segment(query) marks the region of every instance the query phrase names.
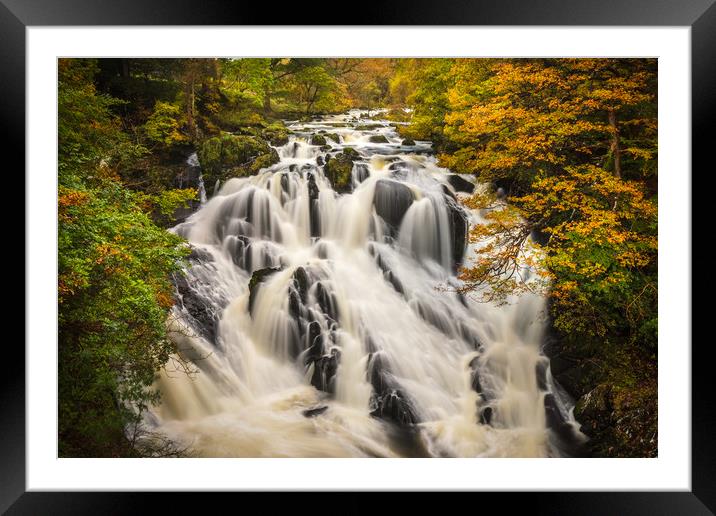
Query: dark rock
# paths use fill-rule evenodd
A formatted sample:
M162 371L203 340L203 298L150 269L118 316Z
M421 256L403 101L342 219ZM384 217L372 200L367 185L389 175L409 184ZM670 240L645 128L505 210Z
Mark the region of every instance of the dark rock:
M481 409L479 413L479 420L481 424L486 425L490 425L492 420L493 412L493 408L488 406Z
M339 317L338 308L334 294L328 290L324 283L320 281L316 283L315 298L322 312L334 321L338 321Z
M406 138L402 141L401 145L406 146L415 146L416 144L414 140L410 138Z
M217 334L219 319L219 314L211 301L202 297L196 290L191 288L184 272L174 273L172 277L177 293L177 301L186 311L192 318L193 326L203 338L210 342L215 343Z
M317 201L319 197L319 190L315 180L315 176L312 172L307 173L310 209L309 208L310 229L312 238L320 236L320 213Z
M303 410L302 415L308 418L310 418L315 417L324 413L328 408L328 406L320 406L322 407L311 408L313 409Z
M458 192L473 193L475 185L469 181L456 174L448 174L446 178L452 187Z
M400 390L390 374L387 365L381 353L374 353L369 357L367 369L367 378L373 388L373 395L371 401L371 416L391 422L399 426L410 426L419 422L409 398Z
M370 175L370 171L368 165L360 163L354 165L355 174L355 180L359 183L361 183L367 179Z
M340 352L337 348L333 348L329 354L324 355L314 362L314 371L311 379L311 383L316 389L330 393L335 393L335 377L339 363L340 357Z
M417 418L409 402L407 402L405 395L399 389L394 389L375 399L376 408L370 412L371 416L390 421L400 426L413 425L418 422Z
M254 271L249 282L249 312L252 313L254 304L261 284L268 278L275 273L281 271L284 267L268 267Z
M374 204L377 214L384 220L391 230L391 236L395 236L408 209L414 200L413 193L410 188L403 184L395 181L381 179L376 182L374 198Z
M323 166L325 163L323 156L319 156L316 158L316 162L318 166Z
M577 435L574 428L566 419L559 409L556 399L552 393L547 393L544 398L544 402L546 421L547 427L552 430L562 444L566 446L573 446L579 444L580 440Z
M547 359L538 361L536 365L536 376L538 389L543 391L547 391L547 376L546 378L549 363Z
M389 143L389 140L383 135L373 135L369 137L369 141L372 143Z
M449 197L445 197L446 203L450 217L450 226L453 256L453 267L456 271L462 262L467 245L468 223L467 214L459 204Z

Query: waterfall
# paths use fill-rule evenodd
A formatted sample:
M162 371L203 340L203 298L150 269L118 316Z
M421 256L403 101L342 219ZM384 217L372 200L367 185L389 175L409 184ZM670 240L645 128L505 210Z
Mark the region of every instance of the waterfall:
M147 412L145 424L206 457L549 457L568 455L583 438L571 413L571 402L551 377L548 358L543 355L545 300L527 293L500 307L456 294L458 266L471 264L476 250L467 237L469 226L482 223L479 213L461 207L460 196L446 179L449 171L439 168L427 140L406 148L390 122L365 118L383 111L352 111L345 114L321 117L308 122L289 122L290 141L277 149L281 161L251 177L228 179L190 218L172 230L186 238L191 246L190 266L176 278L178 301L169 320L169 331L182 357L194 362L196 374L162 371L154 387L162 393L163 402ZM324 165L348 148L353 149L350 191L338 194ZM310 144L314 134L324 134L331 148Z

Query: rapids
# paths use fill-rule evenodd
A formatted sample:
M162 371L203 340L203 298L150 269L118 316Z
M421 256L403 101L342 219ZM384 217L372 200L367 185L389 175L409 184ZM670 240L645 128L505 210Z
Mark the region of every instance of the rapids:
M176 279L179 301L168 324L181 355L195 364L196 374L163 371L154 386L162 392L162 403L146 413L146 425L189 447L197 457L542 457L567 455L583 438L572 415L570 402L553 380L544 353L545 301L529 293L498 307L455 293L457 267L473 260L476 250L467 240L468 227L482 222L479 211L465 211L446 170L438 167L429 141L405 147L390 122L366 118L379 112L353 111L340 115L320 117L308 122L287 122L291 133L288 144L277 148L281 161L251 177L231 179L222 185L209 185L200 209L172 230L186 238L191 246L190 267ZM347 147L356 149L349 193L336 193L323 164ZM314 134L326 136L328 147L309 144Z

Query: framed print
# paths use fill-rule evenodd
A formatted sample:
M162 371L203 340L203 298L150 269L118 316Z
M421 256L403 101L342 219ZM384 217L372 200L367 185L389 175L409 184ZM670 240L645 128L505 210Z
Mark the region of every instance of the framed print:
M541 513L708 513L716 508L708 348L692 337L692 170L706 159L706 131L713 112L715 7L707 0L654 7L638 0L614 7L590 2L447 6L393 3L379 15L358 10L347 26L319 14L292 16L213 2L194 5L68 2L62 11L44 2L4 0L0 8L3 48L2 112L8 149L24 148L26 219L26 354L11 358L4 394L2 507L11 513L133 511L137 491L468 491L521 491ZM369 498L353 494L357 505L370 508Z

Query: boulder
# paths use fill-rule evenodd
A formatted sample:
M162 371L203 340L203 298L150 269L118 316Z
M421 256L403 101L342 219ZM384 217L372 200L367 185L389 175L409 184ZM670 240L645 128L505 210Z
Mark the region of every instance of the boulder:
M360 157L355 150L347 147L343 152L339 153L326 162L324 166L324 173L331 183L334 190L340 193L346 193L351 191L352 187L352 176L353 162Z
M411 138L406 138L402 141L401 145L406 146L414 146L416 145L415 141Z
M381 179L376 182L374 197L374 205L377 213L386 223L390 228L392 236L395 236L406 213L414 199L412 190L404 184L394 181Z
M369 137L369 141L372 143L389 143L389 141L384 135L380 134L381 135L373 135Z
M475 185L469 181L456 174L448 174L446 178L449 184L458 192L473 193Z
M319 134L314 134L311 139L310 141L311 145L314 145L323 146L327 144L326 139L325 137Z

